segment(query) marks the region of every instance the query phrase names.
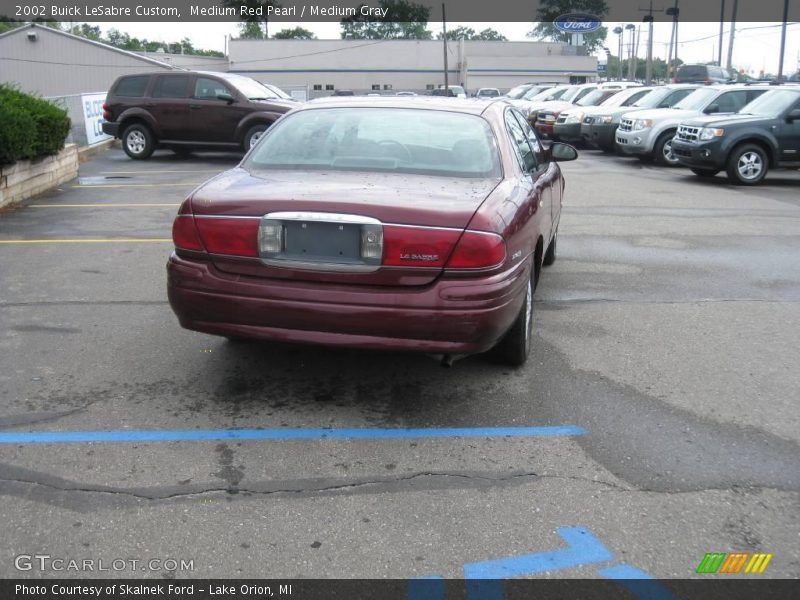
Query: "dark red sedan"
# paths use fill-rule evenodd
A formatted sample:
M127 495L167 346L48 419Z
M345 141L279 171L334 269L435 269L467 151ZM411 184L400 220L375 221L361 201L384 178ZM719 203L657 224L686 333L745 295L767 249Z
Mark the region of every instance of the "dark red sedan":
M533 294L542 266L554 262L564 181L556 160L572 160L578 155L571 146L556 143L546 151L521 113L507 103L435 98L330 98L309 103L279 119L236 168L220 174L199 187L183 203L172 227L175 250L168 262L168 296L172 307L184 328L235 338L252 338L366 348L417 351L440 355L447 364L456 356L492 350L506 362L521 366L530 351L533 315Z

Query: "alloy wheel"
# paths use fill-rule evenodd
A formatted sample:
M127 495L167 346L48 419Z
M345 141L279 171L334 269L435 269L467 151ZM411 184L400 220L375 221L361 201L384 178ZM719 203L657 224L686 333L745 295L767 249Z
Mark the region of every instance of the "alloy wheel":
M762 157L756 151L747 151L740 156L737 163L737 170L743 180L751 180L758 179L763 170L764 166Z

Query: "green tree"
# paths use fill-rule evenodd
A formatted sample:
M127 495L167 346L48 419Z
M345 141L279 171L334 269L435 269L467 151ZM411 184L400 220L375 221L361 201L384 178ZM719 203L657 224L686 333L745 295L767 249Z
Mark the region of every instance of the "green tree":
M428 40L432 38L431 32L426 28L430 14L430 9L422 5L405 0L379 0L380 7L388 10L386 17L378 19L371 16L363 16L359 9L356 16L344 18L340 21L342 39L417 39Z
M251 21L246 21L238 24L239 33L239 37L243 39L264 39L264 32L259 22Z
M300 26L290 29L283 29L274 34L273 39L291 39L312 40L317 39L314 33Z
M559 16L571 13L586 13L596 17L601 20L608 14L608 6L605 0L542 0L537 11L537 18L538 22L533 30L529 32L526 36L542 40L549 40L557 42L569 42L570 34L563 33L556 29L552 22ZM584 34L584 44L590 53L602 46L607 36L607 28L602 27L594 32Z
M472 40L507 41L507 38L495 30L490 28L485 29L480 32L477 32L473 29L468 27L460 26L447 32L448 40L460 40L458 39ZM437 39L441 40L443 36L441 32L437 35Z

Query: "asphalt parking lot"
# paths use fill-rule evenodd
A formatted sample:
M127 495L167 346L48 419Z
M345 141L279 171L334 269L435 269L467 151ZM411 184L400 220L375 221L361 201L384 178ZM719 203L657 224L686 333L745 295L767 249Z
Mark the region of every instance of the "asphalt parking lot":
M117 148L83 163L79 179L0 216L0 434L35 432L28 438L0 443L0 576L80 576L84 573L15 569L19 554L72 558L192 560L194 570L123 570L111 576L392 578L488 576L609 577L635 573L662 578L690 578L707 552L761 552L774 554L763 577L800 577L800 343L800 172L774 172L761 187L731 187L722 176L703 182L684 169L670 170L588 151L564 166L567 188L556 263L544 271L536 296L536 339L529 364L515 371L472 356L446 369L424 356L261 343L238 344L181 329L166 300L165 263L171 250L170 227L178 204L196 184L239 161L236 155L197 154L186 159L158 151L150 161L132 162ZM228 439L150 439L153 433L241 429L266 431L312 429L304 439L271 439L267 433ZM46 432L112 432L105 441L47 441ZM436 435L392 437L403 428L436 429ZM367 430L360 439L318 433ZM508 436L494 428L532 428Z

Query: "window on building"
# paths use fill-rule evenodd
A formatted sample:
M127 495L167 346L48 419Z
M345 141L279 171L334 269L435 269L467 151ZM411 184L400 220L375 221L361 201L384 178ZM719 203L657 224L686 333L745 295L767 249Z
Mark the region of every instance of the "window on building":
M380 84L373 84L371 87L372 90L375 91L379 91L380 89Z
M335 89L335 88L333 84L326 84L325 89L329 91L331 91Z
M426 84L426 90L431 90L435 89L435 84Z
M322 89L322 85L320 84L314 84L313 86L313 90L317 91L321 91Z
M384 90L392 90L392 84L384 84L383 87Z
M187 97L189 76L184 75L164 75L157 78L153 91L152 96L160 98L183 98Z
M121 79L117 85L115 92L116 96L131 97L142 97L149 81L149 75L142 76L126 77Z

